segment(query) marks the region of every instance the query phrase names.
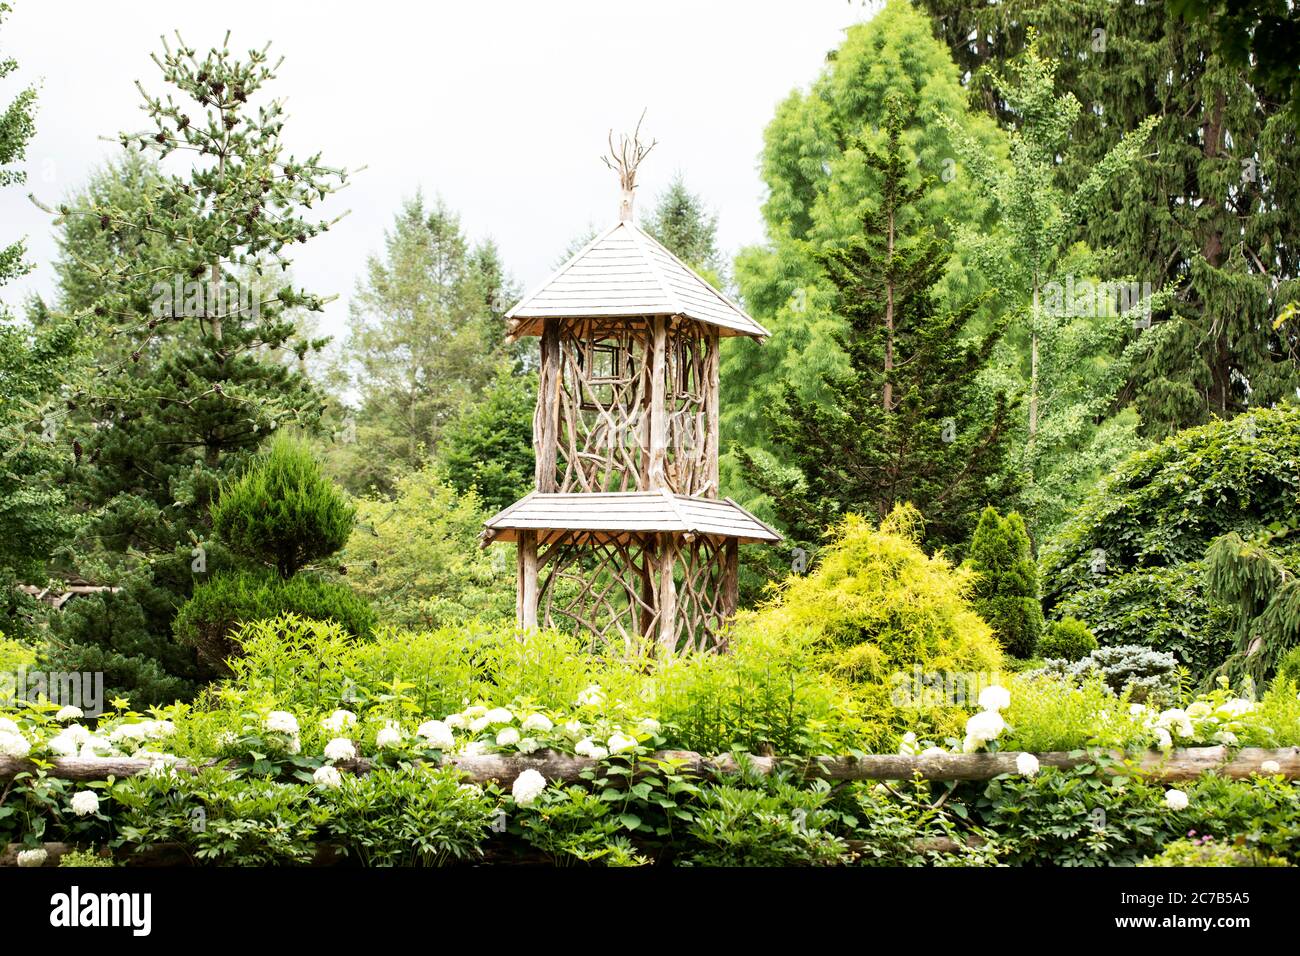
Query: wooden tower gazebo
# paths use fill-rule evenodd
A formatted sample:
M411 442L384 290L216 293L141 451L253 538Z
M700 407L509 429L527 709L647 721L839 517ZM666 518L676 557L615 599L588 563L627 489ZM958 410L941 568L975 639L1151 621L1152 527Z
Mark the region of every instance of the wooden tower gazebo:
M631 214L635 169L620 163L624 186L619 221L601 233L506 314L511 339L536 334L541 339L538 399L534 418L535 490L485 522L483 543L518 543L517 619L521 627L576 625L592 635L593 644L621 643L630 650L647 638L665 650L718 648L723 623L736 610L739 543L780 541L780 535L730 499L718 498L719 344L722 336L744 335L763 340L766 330L636 225Z

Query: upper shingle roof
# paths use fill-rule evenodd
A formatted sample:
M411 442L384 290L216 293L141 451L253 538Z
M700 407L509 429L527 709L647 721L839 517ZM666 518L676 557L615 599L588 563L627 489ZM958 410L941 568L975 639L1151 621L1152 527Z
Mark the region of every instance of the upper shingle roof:
M620 221L591 241L539 287L529 293L507 313L511 338L540 334L544 318L608 318L681 315L716 326L723 335L744 335L762 339L768 336L767 330L632 222Z

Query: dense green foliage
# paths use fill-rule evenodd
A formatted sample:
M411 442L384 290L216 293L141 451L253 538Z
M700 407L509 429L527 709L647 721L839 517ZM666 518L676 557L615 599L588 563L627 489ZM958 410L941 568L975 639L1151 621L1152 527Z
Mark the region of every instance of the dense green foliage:
M249 622L276 618L288 614L321 621L334 621L347 633L360 637L368 636L376 623L376 617L367 601L344 582L326 579L304 572L287 579L272 572L254 570L218 573L195 587L192 597L182 606L173 623L174 636L183 645L194 648L201 663L216 674L226 672L229 658L243 652L238 638L240 627Z
M503 509L532 490L534 478L534 455L532 441L532 428L537 385L535 373L519 374L503 366L478 400L469 406L445 428L437 455L437 465L452 487L463 495L473 491L490 514Z
M797 542L813 547L825 529L851 512L886 518L899 504L912 503L926 515L926 540L939 546L963 543L981 502L1008 493L1012 479L1003 467L1008 412L1001 397L990 411L974 399L975 380L998 338L997 332L970 343L962 341L976 303L945 309L936 300L938 287L952 251L924 225L918 211L930 184L909 185L910 168L901 153L905 119L901 97L892 97L886 107L884 148L877 152L860 140L851 146L880 185L879 206L866 206L859 233L845 245L825 249L816 257L830 278L834 313L846 330L835 338L847 357L847 370L825 373L821 397L802 398L797 381L787 380L769 418L771 433L781 466L764 466L744 449L738 451L748 480L772 499L775 513Z
M1188 430L1128 459L1093 492L1059 534L1043 549L1044 593L1053 615L1071 615L1086 621L1102 644L1146 644L1173 653L1201 677L1214 672L1236 645L1230 608L1206 593L1202 558L1213 539L1233 531L1247 539L1276 522L1289 521L1300 493L1300 411L1266 410Z

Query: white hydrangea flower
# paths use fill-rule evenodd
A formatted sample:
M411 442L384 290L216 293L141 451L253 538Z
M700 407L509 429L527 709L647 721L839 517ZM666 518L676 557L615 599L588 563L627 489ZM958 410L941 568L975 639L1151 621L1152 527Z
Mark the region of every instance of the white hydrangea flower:
M1157 726L1161 727L1180 737L1191 738L1196 734L1191 718L1191 708L1185 710L1178 708L1173 708L1161 712L1157 720Z
M471 719L482 717L488 713L488 708L481 705L473 705L465 709L462 713L465 718Z
M148 733L151 738L163 738L173 736L176 731L175 725L172 721L166 720L148 721L149 724Z
M567 722L563 725L565 732L571 736L578 736L582 734L585 728L581 721L575 719Z
M1238 743L1238 736L1233 732L1224 730L1217 732L1214 736L1214 740L1218 743L1225 746L1236 746Z
M435 749L446 750L454 748L454 738L452 730L447 722L435 720L429 720L419 725L417 729L417 735L423 738L428 747Z
M341 772L336 768L328 764L317 769L313 775L313 780L317 785L328 788L337 788L341 786L343 782L343 778Z
M403 739L403 735L399 725L394 722L389 721L383 728L379 730L376 736L376 746L381 749L385 749L395 747L400 745Z
M20 728L12 719L0 717L0 733L20 734Z
M537 771L531 768L523 771L515 780L512 786L512 797L517 805L523 807L530 806L546 788L546 779Z
M1034 754L1026 752L1021 752L1016 759L1016 767L1019 774L1026 776L1032 776L1038 773L1040 768L1040 762Z
M1211 706L1207 701L1201 700L1197 700L1186 709L1186 715L1191 718L1198 719L1208 716L1211 712Z
M917 737L914 732L909 731L903 735L899 745L898 752L901 755L908 756L916 754Z
M496 745L502 747L513 746L519 742L521 738L521 734L516 728L510 727L505 727L496 736Z
M218 747L223 748L232 746L239 740L238 735L231 731L226 731L217 735L215 742Z
M1215 711L1222 715L1233 718L1241 717L1254 711L1256 705L1252 701L1241 698L1235 698L1227 701L1220 705Z
M602 760L608 756L608 751L602 746L595 743L594 739L590 737L586 737L575 745L575 753L581 756L585 756L597 760Z
M932 746L922 751L919 756L922 758L931 758L946 755L948 752L944 748L936 746Z
M470 721L469 726L470 731L477 734L483 731L489 726L490 722L489 718L485 715L474 718Z
M82 743L79 756L84 758L111 755L117 752L111 741L99 735L91 735Z
M180 760L177 756L170 754L148 754L150 765L146 775L156 778L178 779L178 774L174 765Z
M44 865L48 857L47 849L41 848L21 850L17 856L17 866L22 867L40 867Z
M534 738L527 737L520 740L517 746L519 752L525 754L531 754L542 748L540 742Z
M24 736L19 733L6 731L0 731L0 756L19 758L27 756L31 748L30 744Z
M523 731L528 733L537 732L548 732L552 730L554 726L551 720L543 714L538 713L534 713L527 716L523 721L521 725Z
M1129 713L1133 716L1141 716L1147 713L1148 708L1143 703L1131 703L1129 707Z
M994 684L983 689L978 697L979 706L986 711L999 711L1009 706L1011 700L1009 691L1000 685Z
M513 714L509 709L502 707L490 709L484 716L490 725L510 723L513 719Z
M326 759L332 761L345 761L354 759L357 755L355 746L350 739L341 737L331 739L325 746L323 754Z
M443 721L446 726L455 729L467 729L470 720L463 714L459 713L455 713L446 716Z
M47 741L47 748L56 755L68 757L76 755L81 746L80 742L64 730Z
M609 753L616 754L631 750L637 746L637 742L635 738L621 733L616 732L609 737L607 744Z
M59 722L82 719L85 715L81 708L69 705L62 708L55 714L55 720Z
M1280 773L1281 770L1279 762L1275 760L1266 760L1261 763L1260 771L1265 774L1271 775Z
M301 741L299 736L296 733L289 741L286 747L286 752L291 755L298 755L301 751Z
M1178 789L1171 789L1166 791L1164 798L1164 802L1169 809L1176 811L1180 811L1186 809L1189 804L1189 800L1188 796L1185 792Z
M109 732L108 739L114 743L127 742L135 744L140 744L151 737L151 729L148 722L142 721L137 721L119 725Z
M577 700L577 705L584 707L600 707L604 700L604 696L598 684L592 684L579 693Z
M487 753L487 749L486 744L481 741L470 741L463 744L457 753L463 756L472 757L482 756Z
M321 721L321 726L326 732L337 735L357 724L357 716L349 710L339 709Z
M1163 750L1171 749L1173 745L1172 737L1168 730L1161 727L1156 727L1154 732L1158 749Z
M74 794L69 802L72 810L77 816L85 816L94 814L99 811L99 799L96 793L85 789Z
M1006 726L1005 722L999 713L995 710L986 710L972 716L966 723L966 735L982 744L986 743L995 739L1002 733Z
M659 721L653 718L648 717L643 719L638 723L638 728L643 732L649 734L658 734L661 730L661 725Z
M272 711L265 718L263 724L266 730L287 735L296 735L300 732L298 722L294 714L284 711Z
M979 751L984 745L984 741L967 734L963 739L962 748L962 753L974 753Z

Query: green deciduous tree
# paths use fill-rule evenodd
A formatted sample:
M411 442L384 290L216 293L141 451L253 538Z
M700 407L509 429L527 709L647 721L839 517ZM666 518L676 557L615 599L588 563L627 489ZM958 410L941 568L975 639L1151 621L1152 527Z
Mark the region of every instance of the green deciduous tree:
M1056 62L1041 55L1036 43L1032 42L1012 64L1013 76L993 75L993 85L1014 125L1009 131L1010 163L1005 166L989 157L983 144L969 136L952 116L940 117L971 175L986 187L996 209L996 229L985 231L965 227L960 240L998 288L1000 302L1017 318L1026 357L1025 416L1014 459L1028 486L1023 501L1031 529L1038 531L1041 510L1051 522L1060 519L1064 501L1077 487L1077 482L1062 482L1055 473L1064 466L1073 478L1081 452L1100 470L1132 449L1132 441L1118 443L1120 449L1095 447L1100 423L1110 412L1131 358L1120 354L1134 317L1162 307L1170 291L1137 295L1124 304L1128 314L1107 302L1100 310L1093 301L1102 297L1083 272L1079 277L1092 294L1075 296L1075 270L1093 266L1089 256L1071 250L1071 235L1086 217L1098 214L1097 197L1136 163L1156 121L1150 117L1122 139L1095 164L1077 187L1068 193L1056 184L1057 166L1069 157L1071 131L1076 127L1082 106L1072 93L1057 94ZM1123 289L1130 289L1131 277L1124 277Z
M1114 3L1109 0L1005 0L976 5L957 0L926 0L920 5L933 14L936 30L970 80L973 100L999 116L1008 108L981 67L1004 67L1023 51L1029 26L1038 27L1041 47L1060 60L1058 81L1084 105L1057 183L1069 192L1081 187L1102 157L1150 116L1159 117L1150 148L1137 165L1098 194L1099 206L1116 212L1080 220L1071 236L1113 254L1124 270L1155 288L1177 286L1167 330L1133 366L1126 390L1141 413L1144 433L1162 437L1184 427L1294 397L1300 378L1300 330L1292 324L1273 328L1277 313L1300 292L1300 216L1300 140L1287 102L1255 82L1235 60L1238 51L1219 43L1213 24L1179 19L1172 2Z

